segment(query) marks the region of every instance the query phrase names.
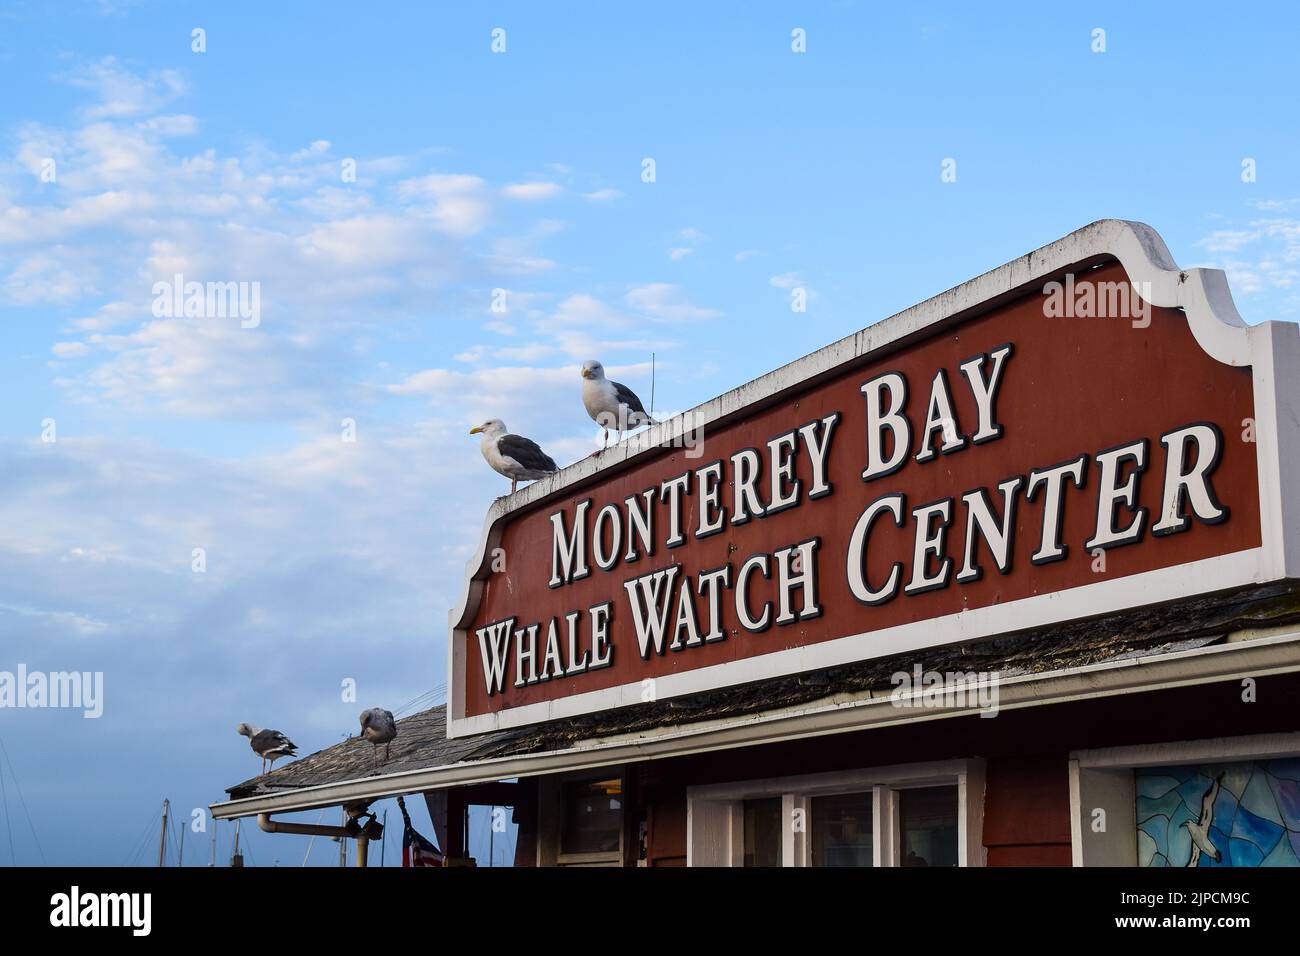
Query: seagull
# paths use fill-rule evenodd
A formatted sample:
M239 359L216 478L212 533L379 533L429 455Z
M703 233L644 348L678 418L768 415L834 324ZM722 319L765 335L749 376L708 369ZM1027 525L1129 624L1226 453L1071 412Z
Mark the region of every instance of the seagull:
M372 743L374 761L373 766L377 766L377 749L380 744L385 744L385 762L389 756L388 748L397 735L397 730L393 714L389 711L381 708L372 708L362 712L359 717L362 737Z
M1209 832L1213 821L1214 803L1220 791L1224 773L1220 772L1202 798L1200 819L1195 823L1189 820L1182 824L1189 830L1193 843L1187 867L1197 867L1202 853L1208 856L1216 863L1221 861L1221 851L1212 843Z
M591 418L604 428L604 449L608 444L608 432L612 426L618 430L620 441L624 430L646 424L658 424L646 411L639 397L623 384L606 379L602 363L588 359L581 368L583 403Z
M287 756L296 756L296 745L284 734L275 730L262 730L252 725L240 722L236 729L239 734L250 737L250 748L263 759L263 773L268 772L267 763L269 759L271 770L275 760Z
M494 470L512 480L511 492L516 491L518 480L535 480L559 471L558 466L537 444L528 438L508 433L505 424L498 419L490 419L481 425L471 429L470 434L481 434L481 448L484 458Z

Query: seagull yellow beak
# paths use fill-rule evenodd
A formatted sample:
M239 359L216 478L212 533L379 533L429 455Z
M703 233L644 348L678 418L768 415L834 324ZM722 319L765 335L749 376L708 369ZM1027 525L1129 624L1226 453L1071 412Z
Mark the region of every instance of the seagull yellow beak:
M588 369L581 369L580 374L584 379L589 377Z
M472 435L480 433L484 430L482 426L477 426L469 430L469 434Z

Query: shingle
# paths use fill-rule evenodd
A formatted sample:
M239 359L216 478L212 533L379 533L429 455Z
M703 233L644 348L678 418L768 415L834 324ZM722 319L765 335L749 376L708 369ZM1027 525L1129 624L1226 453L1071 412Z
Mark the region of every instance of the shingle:
M964 644L909 653L790 677L779 678L508 731L447 740L445 704L400 720L391 759L374 770L370 745L358 737L302 758L275 771L230 787L227 792L234 798L489 758L565 749L581 741L806 704L835 695L892 689L891 675L919 664L927 671L998 672L1003 678L1193 649L1220 642L1234 632L1300 623L1300 582L1283 582L1243 589L1228 595L1202 596L1158 607L1113 614Z

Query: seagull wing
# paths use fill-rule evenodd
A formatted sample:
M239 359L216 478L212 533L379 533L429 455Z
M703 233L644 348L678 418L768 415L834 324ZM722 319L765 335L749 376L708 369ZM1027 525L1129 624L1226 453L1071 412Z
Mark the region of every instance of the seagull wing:
M1199 823L1208 832L1213 816L1213 808L1221 787L1222 773L1212 784L1203 796Z
M630 411L643 414L647 414L641 401L635 393L631 391L628 387L620 383L611 381L611 384L615 390L618 401L622 404L627 406Z
M513 459L526 469L537 471L557 471L558 467L552 458L545 454L539 446L532 440L518 435L508 434L499 438L497 446L500 453Z
M280 732L272 730L263 730L253 737L251 741L252 749L260 755L265 755L271 753L276 753L289 756L295 755L296 746L287 736Z

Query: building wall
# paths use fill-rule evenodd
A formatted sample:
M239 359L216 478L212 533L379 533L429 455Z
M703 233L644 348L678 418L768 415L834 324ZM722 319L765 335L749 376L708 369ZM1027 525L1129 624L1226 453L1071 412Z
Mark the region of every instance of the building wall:
M987 767L983 838L989 866L1071 866L1071 834L1069 808L1068 760L1060 753L1026 757L1003 757L988 761Z
M1258 678L1254 703L1243 700L1241 683L1235 681L1002 712L994 718L962 717L653 761L628 768L638 787L629 791L629 825L634 836L642 819L646 827L646 866L683 865L686 857L686 786L957 758L982 758L986 763L983 839L990 866L1068 866L1071 862L1068 756L1074 750L1300 730L1300 713L1293 704L1300 696L1300 674ZM634 864L638 855L633 851L627 863Z

